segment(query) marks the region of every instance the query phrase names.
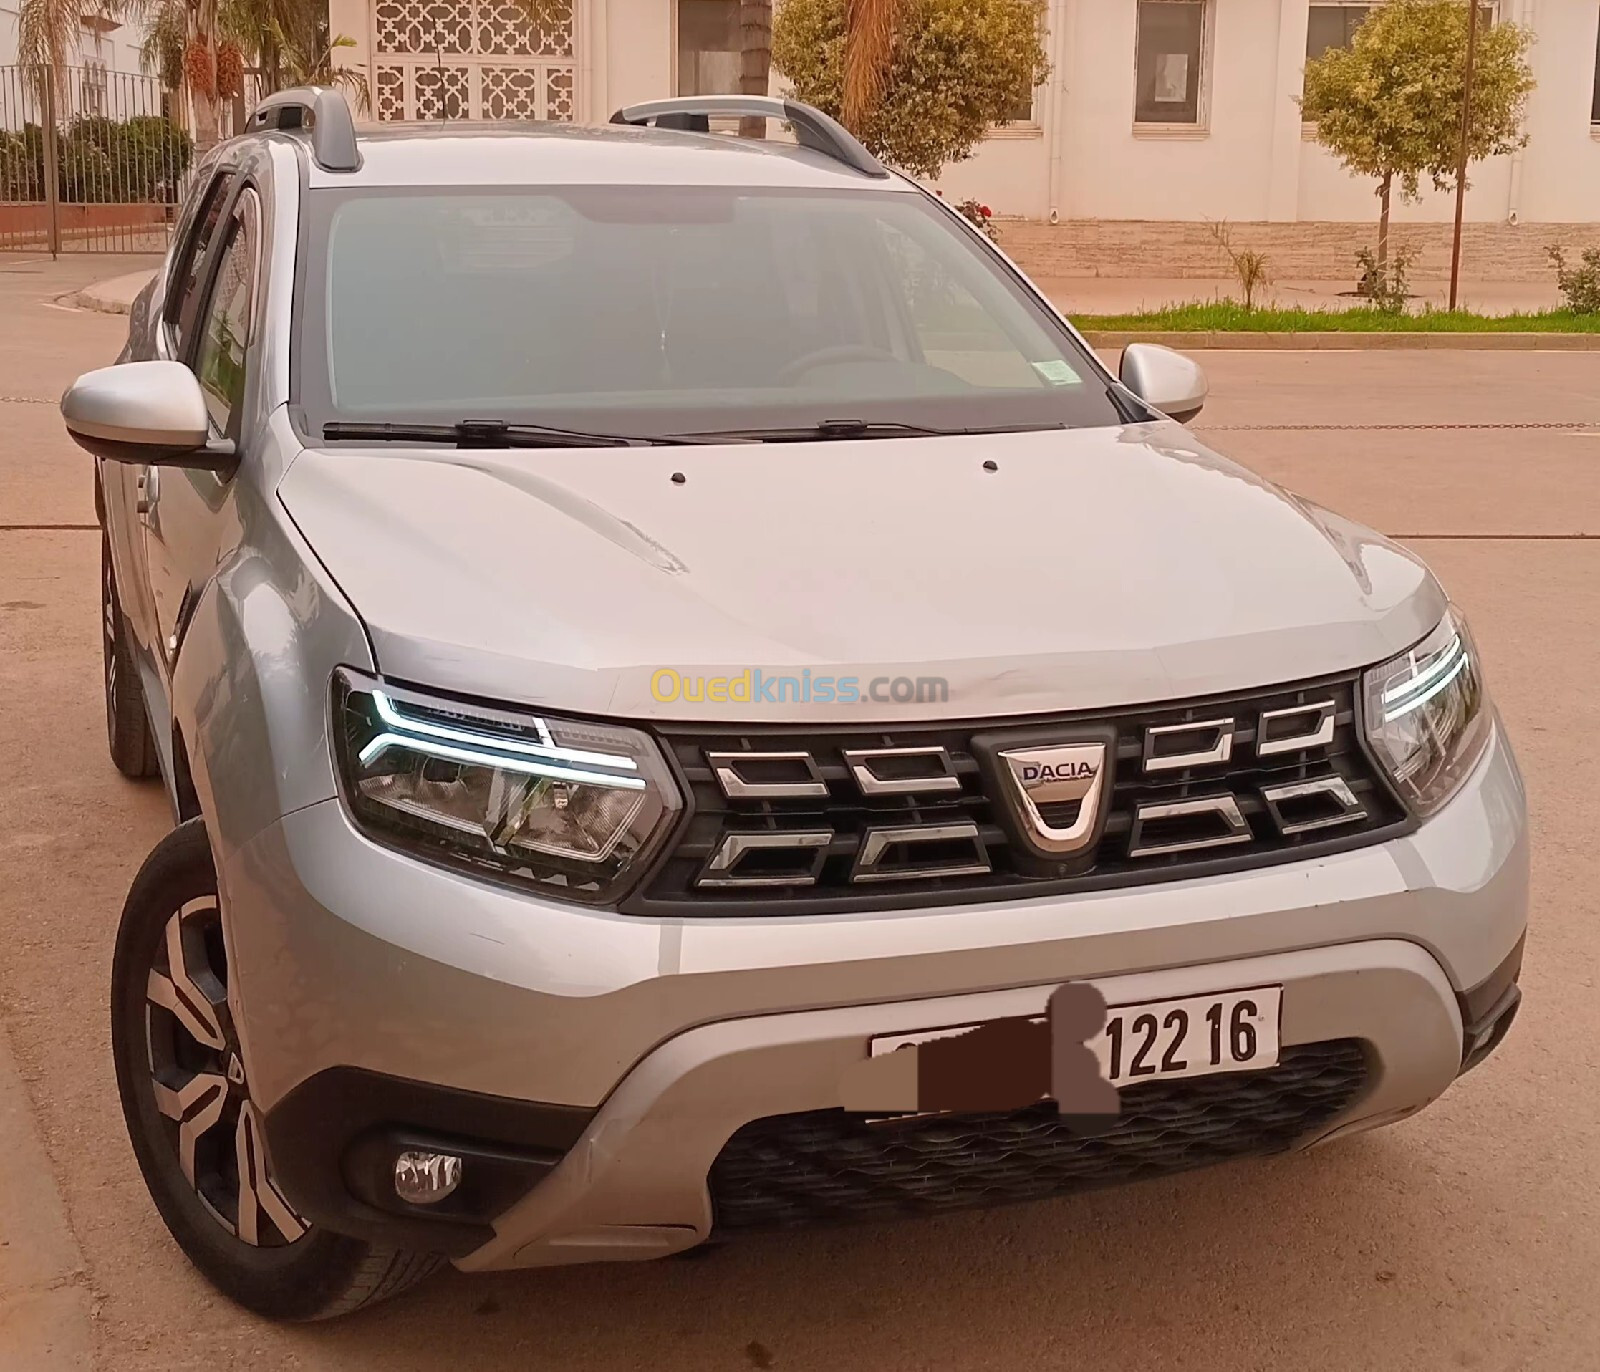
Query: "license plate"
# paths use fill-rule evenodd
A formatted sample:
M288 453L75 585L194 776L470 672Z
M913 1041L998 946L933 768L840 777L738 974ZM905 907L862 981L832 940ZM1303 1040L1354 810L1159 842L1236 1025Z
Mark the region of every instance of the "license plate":
M1089 1044L1100 1061L1104 1077L1119 1088L1146 1081L1269 1068L1278 1064L1281 986L1268 986L1186 998L1109 1007L1106 1026Z
M1184 998L1108 1007L1105 1028L1087 1043L1096 1054L1104 1077L1119 1088L1149 1081L1270 1068L1278 1063L1282 986L1264 986ZM970 1031L977 1026L969 1024L915 1032L881 1036L871 1040L869 1052L874 1058L902 1047Z

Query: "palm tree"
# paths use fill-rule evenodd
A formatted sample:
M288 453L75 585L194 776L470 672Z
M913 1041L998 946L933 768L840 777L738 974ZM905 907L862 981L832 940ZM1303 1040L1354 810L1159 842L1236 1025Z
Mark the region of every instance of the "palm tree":
M900 0L847 0L844 85L841 113L843 122L854 131L861 128L881 100L890 67Z
M308 0L222 0L221 23L225 43L230 41L254 61L264 93L299 85L322 85L343 88L361 110L370 108L370 94L365 74L357 68L346 67L335 61L338 50L356 47L355 40L343 34L331 35L326 4Z
M188 96L195 113L195 141L202 151L217 140L219 100L243 93L235 87L247 62L256 69L263 94L294 85L319 84L345 88L361 110L371 106L365 73L336 63L336 51L355 46L354 39L329 33L326 7L315 0L138 0L151 6L142 57L146 69L158 73L165 88ZM27 3L62 3L58 0L23 0Z
M187 95L193 115L196 150L205 151L217 141L219 128L218 53L219 31L219 0L148 0L146 38L141 54L144 67L158 72L164 87L175 94ZM147 0L123 0L144 5Z
M122 21L146 22L146 37L141 49L145 67L159 72L166 90L189 93L194 110L196 144L204 150L217 140L216 54L219 22L219 0L97 0L101 14ZM74 58L85 0L21 0L18 16L18 62L41 82L49 75L60 91L66 69Z
M58 91L62 88L67 68L74 64L82 22L86 8L85 0L21 0L17 21L17 41L18 63L41 84L47 75L53 78ZM119 21L141 16L144 0L100 0L95 7L102 16Z
M853 130L860 130L881 99L892 56L895 28L901 0L846 0L845 85L841 112L843 122ZM769 91L772 0L740 0L741 45L741 90L743 94L764 95ZM740 132L745 137L764 137L765 120L743 120Z
M771 60L772 0L740 0L740 30L741 52L740 89L742 94L765 96L769 92ZM740 135L747 138L765 138L766 121L763 117L741 120Z

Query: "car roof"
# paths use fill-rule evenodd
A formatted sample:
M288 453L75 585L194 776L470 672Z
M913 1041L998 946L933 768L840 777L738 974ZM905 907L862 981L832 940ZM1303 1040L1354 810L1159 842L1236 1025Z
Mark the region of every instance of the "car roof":
M744 139L732 135L616 125L593 127L562 123L440 121L357 130L360 169L332 172L305 158L309 187L409 187L511 185L632 185L735 186L913 191L913 185L899 177L870 177L830 157L782 138Z

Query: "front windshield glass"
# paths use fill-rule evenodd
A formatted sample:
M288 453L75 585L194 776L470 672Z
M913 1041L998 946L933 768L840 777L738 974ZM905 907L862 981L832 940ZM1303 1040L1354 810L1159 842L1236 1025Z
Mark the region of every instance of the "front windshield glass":
M299 324L299 400L315 430L330 421L438 423L484 418L631 434L671 434L813 426L839 420L958 429L1103 425L1121 423L1102 372L1060 325L942 209L916 194L769 189L583 186L529 190L320 191L313 194L310 224L325 234L326 254L313 253Z

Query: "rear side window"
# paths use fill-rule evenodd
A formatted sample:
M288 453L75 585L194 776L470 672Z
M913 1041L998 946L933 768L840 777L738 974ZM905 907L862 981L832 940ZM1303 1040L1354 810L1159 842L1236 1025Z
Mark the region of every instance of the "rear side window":
M255 194L246 189L226 226L227 235L207 307L201 323L194 370L200 381L211 421L221 434L237 439L246 386L247 369L246 356L252 328L259 216Z
M174 273L174 284L167 297L166 317L173 334L174 352L181 354L192 332L205 256L221 217L229 173L221 172L214 177L205 193L205 198L191 224L188 236L181 249Z

